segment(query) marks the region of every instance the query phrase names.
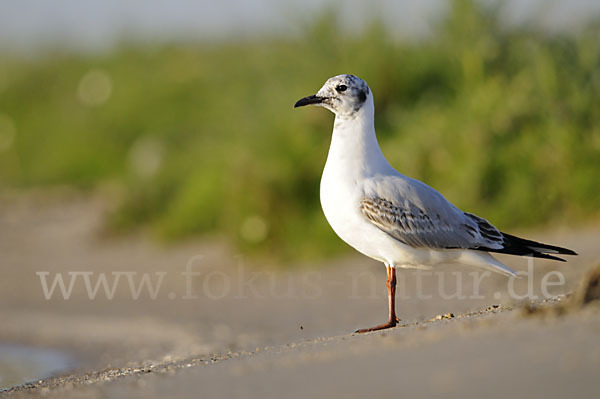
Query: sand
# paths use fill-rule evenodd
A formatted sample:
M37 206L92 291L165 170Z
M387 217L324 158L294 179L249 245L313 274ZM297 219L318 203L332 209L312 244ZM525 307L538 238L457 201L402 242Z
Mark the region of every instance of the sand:
M143 235L107 239L102 233L102 203L86 197L38 201L35 197L11 196L0 213L0 263L4 278L0 279L0 343L59 351L72 359L72 366L59 374L3 392L10 397L261 397L382 397L386 395L416 397L597 397L597 376L600 369L600 310L595 301L580 307L579 284L600 259L600 227L557 228L523 233L532 238L570 247L581 254L565 263L536 261L532 266L524 259L505 257L500 258L516 270L532 272L533 276L517 280L511 288L506 276L473 274L473 269L447 266L433 272L400 271L398 309L403 324L393 330L357 335L352 331L383 322L387 316L384 267L351 251L339 259L285 268L264 264L241 256L219 240L199 240L163 247ZM49 284L57 272L68 278L69 271L77 275L69 300L56 293L45 300L40 273L45 273ZM113 283L117 273L122 275L110 300L101 288L91 300L84 283L86 272L93 286L101 272ZM127 280L137 281L145 272L153 282L164 276L154 299L144 290L134 299ZM537 298L520 298L529 289ZM542 289L542 280L557 284ZM199 275L186 277L186 267ZM481 279L477 288L473 279Z

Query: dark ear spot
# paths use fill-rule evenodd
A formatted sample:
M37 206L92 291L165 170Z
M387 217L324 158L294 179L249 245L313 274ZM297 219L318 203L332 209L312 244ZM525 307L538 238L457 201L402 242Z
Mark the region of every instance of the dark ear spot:
M364 90L360 90L359 95L358 93L358 98L361 103L365 102L367 97L367 95Z

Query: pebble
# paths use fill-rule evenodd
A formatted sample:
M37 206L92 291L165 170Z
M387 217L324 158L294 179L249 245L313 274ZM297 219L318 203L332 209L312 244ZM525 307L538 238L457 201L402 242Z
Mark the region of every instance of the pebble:
M448 313L441 315L437 315L435 318L435 320L439 320L446 319L454 318L456 316L452 313Z

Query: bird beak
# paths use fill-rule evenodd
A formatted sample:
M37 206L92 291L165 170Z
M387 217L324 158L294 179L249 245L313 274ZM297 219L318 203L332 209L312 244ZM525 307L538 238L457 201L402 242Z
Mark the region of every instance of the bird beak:
M314 104L319 104L323 102L324 98L316 95L312 95L303 98L299 100L295 103L294 108Z

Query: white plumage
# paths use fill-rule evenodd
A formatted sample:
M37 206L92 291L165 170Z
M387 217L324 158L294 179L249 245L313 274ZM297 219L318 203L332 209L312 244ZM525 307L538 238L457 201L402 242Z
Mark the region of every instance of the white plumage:
M390 295L390 322L367 331L395 326L396 318L393 309L393 291L390 287L395 285L395 268L430 268L440 264L457 263L488 269L508 275L515 275L514 271L490 255L489 251L561 260L547 253L576 254L570 250L519 238L501 232L485 219L462 211L445 199L442 194L420 181L405 176L395 170L386 160L378 144L374 127L374 109L373 94L365 82L353 75L340 75L329 79L316 94L299 100L295 107L313 104L325 107L336 114L330 148L321 181L320 192L321 205L328 222L339 237L360 252L385 264L388 268L388 287Z

